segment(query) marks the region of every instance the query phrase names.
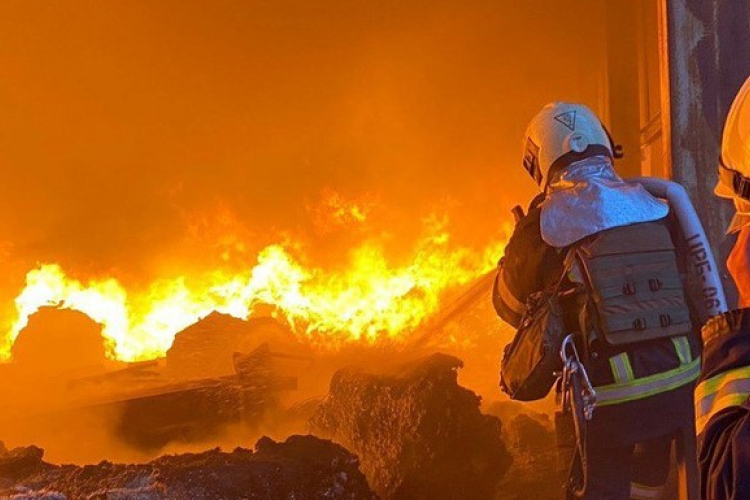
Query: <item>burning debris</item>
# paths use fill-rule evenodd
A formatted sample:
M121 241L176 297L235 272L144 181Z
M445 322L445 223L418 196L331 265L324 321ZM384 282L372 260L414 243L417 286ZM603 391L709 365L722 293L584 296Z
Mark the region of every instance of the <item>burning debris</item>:
M195 378L169 383L162 380L159 384L129 392L120 392L97 404L117 409L120 416L116 431L126 442L143 450L158 450L170 442L200 442L219 437L227 426L233 425L251 429L256 427L266 414L280 411L280 394L296 388L296 378L279 376L273 366L274 356L267 344L263 344L248 354L234 353L235 374L209 378Z
M110 343L112 356L121 361L147 360L163 356L172 345L176 334L216 310L240 318L249 318L257 313L257 309L269 308L284 317L300 336L329 348L360 341L403 340L439 309L441 298L448 289L462 286L494 267L494 260L500 252L500 244L482 252L452 245L444 223L426 223L423 236L415 243L414 258L399 267L390 264L380 244L367 242L348 253L348 265L331 270L305 266L288 246L273 243L257 253L257 265L236 271L221 270L209 271L188 280L184 276L157 281L137 300L114 278L84 283L72 278L57 264L42 265L26 274L26 286L15 300L17 317L8 333L0 333L0 360L4 359L31 315L46 305L55 304L85 313L103 326L103 334Z
M386 374L374 374L436 348L430 341L444 342L443 337L464 326L474 331L490 324L481 305L485 282L479 281L455 301L453 306L424 333L427 343L402 352L366 348L317 353L297 340L285 326L270 318L245 321L215 312L178 334L166 358L143 362L111 365L109 371L67 379L58 384L73 404L52 413L33 414L26 439L17 443L41 443L53 457L61 446L37 440L39 430L55 427L55 433L70 439L88 441L87 426L67 427L84 413L97 415L112 440L70 458L79 464L117 456L124 462L152 459L167 446L209 447L221 443L234 446L262 433L284 436L303 429L308 419L315 434L334 439L360 457L362 468L374 490L385 500L476 498L512 499L517 491L535 491L543 500L551 489L554 458L548 423L538 416L523 416L503 405L490 405L491 416L480 414L480 397L457 384L458 369L464 365L457 357L439 354L421 358ZM211 488L223 488L222 498L233 498L222 482L234 482L237 471L266 470L262 458L302 447L315 468L334 453L319 440L302 442L294 438L281 446L263 439L254 454L245 450L162 457L144 465L55 466L42 462L42 449L31 447L1 453L0 484L6 497L62 499L125 499L198 498ZM454 344L455 349L475 362L477 345ZM488 335L471 337L480 344L483 356L497 340ZM84 317L81 313L57 309L44 314ZM121 455L100 451L125 443L127 450ZM284 396L297 387L298 379L304 386L293 399ZM330 396L325 400L310 396L324 393L330 380ZM353 361L364 369L339 369ZM260 472L253 472L258 482L266 481ZM29 422L29 416L21 412L17 418ZM320 475L311 466L304 474ZM36 315L31 317L29 329L37 323ZM283 479L285 485L298 479Z
M340 442L360 457L362 468L376 492L384 499L491 499L501 478L510 465L511 459L501 438L501 421L495 417L484 415L479 411L480 397L457 384L457 371L463 364L458 358L436 353L394 375L377 375L354 369L343 369L334 375L328 399L317 411L311 422L314 432Z
M486 289L485 280L479 280L457 296L448 309L423 331L423 342L404 350L373 349L367 346L320 352L300 341L285 325L271 318L242 320L216 312L178 333L165 359L116 365L118 369L74 379L62 385L76 405L64 408L65 418L38 415L31 431L56 425L59 433L85 437L85 431L64 428L83 410L96 413L108 427L107 434L128 447L116 460L126 462L152 459L169 446L203 449L220 443L232 446L267 432L281 437L304 429L308 419L315 434L333 439L361 457L362 470L382 499L494 498L496 492L510 491L526 479L511 478L506 474L511 462L508 449L520 460L511 470L540 475L544 458L527 465L536 444L517 445L515 420L502 418L511 423L501 440L501 420L480 413L480 397L457 384L458 368L464 365L457 357L439 354L425 357L462 325L476 331L490 324L481 305ZM137 493L144 499L161 498L164 481L147 479L152 476L139 466L114 466L107 462L96 467L75 468L42 466L39 483L30 482L28 472L21 475L23 485L31 488L24 498L54 492L67 495L96 492L107 486L109 498L130 498ZM234 468L229 454L207 453L161 458L149 463L174 467L191 457L210 464L221 459ZM61 487L63 480L80 481L81 471L92 471L97 482L72 490ZM114 458L113 453L94 450L71 458L76 464ZM475 362L477 345L455 343L451 347ZM487 351L497 342L494 329L491 335L471 335ZM32 431L21 443L40 443L53 457L60 447L37 441ZM386 375L374 375L404 362L416 359ZM31 464L41 465L41 456L28 455ZM326 393L330 382L330 394L325 401L315 396ZM340 368L355 362L361 370ZM104 468L115 479L103 481ZM285 396L299 384L293 399ZM6 483L18 487L18 480L5 479ZM56 314L79 314L71 311L56 310ZM96 450L105 450L109 441Z
M77 373L79 375L101 372L114 364L107 357L108 344L102 336L101 326L81 312L62 309L56 306L42 307L38 312L29 318L29 323L20 333L13 346L12 352L15 368L25 372L32 372L37 375L52 375ZM71 353L71 346L75 346L75 351Z
M267 317L244 320L216 312L212 313L177 334L171 348L166 353L166 371L171 376L181 378L203 378L229 375L235 372L233 357L235 353L248 353L264 342L282 343L287 344L294 340L294 334L287 326L272 318Z
M46 448L50 440L60 442L59 436L79 436L79 440L90 441L87 426L74 423L90 421L113 441L152 456L169 443L216 442L231 427L244 438L259 435L259 424L269 413L281 413L281 395L297 388L296 377L280 375L277 360L299 364L298 357L274 352L263 340L294 339L291 333L272 318L244 321L216 312L177 335L178 342L166 359L127 364L106 360L102 328L81 312L46 307L32 316L16 343L20 357L11 364L2 366L0 396L14 403L10 410L0 415L0 427L13 430L12 435L28 435L24 443L42 443ZM94 460L110 456L102 451L87 456ZM75 461L81 460L80 447L77 448ZM49 445L52 454L59 450L56 445ZM48 331L51 345L43 343Z
M266 437L257 442L254 451L238 448L228 453L214 449L203 453L166 456L144 464L114 464L107 461L82 467L70 465L57 466L42 461L43 451L38 449L22 449L9 452L0 450L0 500L43 498L59 500L251 500L279 499L377 500L359 469L357 458L340 446L312 436L293 436L280 444ZM16 467L4 465L15 460ZM28 457L20 463L15 457Z

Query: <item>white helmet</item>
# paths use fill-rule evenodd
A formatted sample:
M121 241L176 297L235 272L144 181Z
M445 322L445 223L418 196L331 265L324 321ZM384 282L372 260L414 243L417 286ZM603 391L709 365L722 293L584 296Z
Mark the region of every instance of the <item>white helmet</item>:
M736 96L727 117L723 133L719 172L719 180L714 191L717 196L734 200L736 213L727 232L734 232L750 224L750 78L743 85Z
M545 189L551 177L558 171L576 161L595 155L601 155L611 157L619 157L619 151L613 145L609 135L596 115L586 105L558 102L546 105L532 119L527 127L524 148L524 167L541 188Z

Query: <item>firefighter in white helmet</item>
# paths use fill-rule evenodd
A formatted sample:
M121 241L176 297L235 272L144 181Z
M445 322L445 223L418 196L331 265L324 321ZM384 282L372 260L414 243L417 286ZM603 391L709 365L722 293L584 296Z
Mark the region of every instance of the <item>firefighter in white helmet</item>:
M566 331L575 333L576 345L597 395L597 406L587 426L586 460L572 468L571 484L579 498L598 500L626 500L630 498L660 498L668 474L671 442L677 432L693 425L691 394L700 368L696 315L683 279L686 272L686 244L667 202L651 195L639 184L622 181L613 168L613 160L621 154L595 113L581 104L557 103L546 105L529 123L524 144L523 166L542 190L520 218L499 265L492 300L498 315L516 328L535 311L533 297L560 284Z
M737 500L750 498L750 310L750 192L750 79L744 83L735 99L725 123L719 167L719 181L715 189L716 196L732 200L736 212L727 231L736 235L737 241L727 261L727 267L735 282L739 293L738 309L717 316L708 321L702 331L704 346L701 376L695 392L696 428L698 435L699 464L701 473L701 498L705 500Z

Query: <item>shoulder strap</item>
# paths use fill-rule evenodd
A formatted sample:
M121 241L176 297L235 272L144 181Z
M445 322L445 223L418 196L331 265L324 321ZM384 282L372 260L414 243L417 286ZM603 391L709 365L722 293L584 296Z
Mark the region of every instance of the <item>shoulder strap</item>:
M574 245L570 246L563 261L563 268L560 276L558 280L554 286L551 290L553 295L558 295L560 289L568 274L572 268L575 261L577 250L578 252L578 247L575 243Z

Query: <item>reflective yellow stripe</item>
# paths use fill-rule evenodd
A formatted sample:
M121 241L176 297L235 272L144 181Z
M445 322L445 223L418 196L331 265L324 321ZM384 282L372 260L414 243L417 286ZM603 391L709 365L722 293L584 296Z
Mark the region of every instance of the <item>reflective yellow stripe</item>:
M627 353L625 352L610 358L609 360L615 383L619 384L633 380L635 379L633 372Z
M691 362L669 371L642 378L632 380L628 382L595 387L597 395L597 406L604 406L622 403L642 399L681 387L697 379L700 372L700 356Z
M705 428L711 418L719 412L730 407L743 404L750 395L750 365L723 373L704 381L697 386L695 392L696 430L699 435Z
M501 299L504 304L515 313L522 316L526 311L526 305L519 301L508 288L505 281L504 271L502 268L497 275L497 286L496 288Z
M681 336L679 337L672 337L672 341L673 343L681 365L685 365L691 362L692 358L692 355L689 342L687 336Z
M630 498L632 500L657 500L661 498L665 490L665 486L656 486L656 487L638 484L639 483L631 483Z

